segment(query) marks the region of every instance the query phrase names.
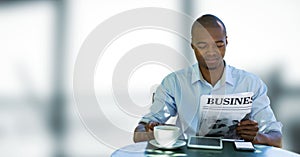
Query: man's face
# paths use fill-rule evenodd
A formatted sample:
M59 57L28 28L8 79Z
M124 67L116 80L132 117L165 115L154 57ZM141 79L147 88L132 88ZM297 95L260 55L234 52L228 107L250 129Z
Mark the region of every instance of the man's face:
M206 28L199 26L198 28L198 26L193 29L192 36L192 48L193 48L200 67L210 70L214 70L223 65L223 60L225 53L227 42L227 38L223 31L223 27L210 27Z

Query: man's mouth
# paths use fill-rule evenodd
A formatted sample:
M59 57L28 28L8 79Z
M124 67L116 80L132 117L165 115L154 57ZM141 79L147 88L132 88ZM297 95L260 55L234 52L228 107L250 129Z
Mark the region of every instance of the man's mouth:
M218 58L206 58L205 60L206 64L213 64L217 62L218 60Z

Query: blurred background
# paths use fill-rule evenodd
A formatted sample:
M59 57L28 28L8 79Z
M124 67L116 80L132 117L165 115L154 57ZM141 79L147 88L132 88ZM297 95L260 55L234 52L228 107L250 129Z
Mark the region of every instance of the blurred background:
M278 120L283 123L283 148L289 150L300 153L299 137L300 125L299 117L300 105L300 73L298 69L300 65L298 48L300 32L300 0L253 0L249 1L229 0L200 0L194 1L172 0L113 0L107 1L85 0L0 0L0 7L0 109L0 156L18 157L22 156L33 157L108 156L118 147L106 143L121 143L125 145L133 143L132 136L114 140L114 131L104 127L106 123L112 123L132 135L134 129L141 116L120 115L126 111L119 109L109 110L115 106L114 101L109 100L105 103L99 104L110 121L94 121L94 125L111 137L112 141L107 142L99 137L95 137L81 118L73 94L73 75L75 62L81 46L87 37L99 24L124 11L145 7L154 7L170 9L190 16L194 18L206 13L215 14L223 20L227 28L229 42L225 59L228 64L241 68L259 75L268 84L272 107ZM158 64L153 63L140 67L132 72L127 90L132 100L141 106L146 106L150 104L152 91L158 83L172 70ZM140 39L148 38L150 43L154 41L176 48L193 61L192 51L186 43L178 43L178 36L162 31L145 30L137 31L123 35L124 37L132 35ZM122 46L135 47L139 46L134 40L128 41L122 38ZM112 86L95 86L95 90L110 91ZM123 55L127 53L117 46L113 49ZM107 66L108 71L114 71L114 66ZM118 124L118 120L123 122L125 118L126 123ZM103 93L99 92L100 96L107 96ZM111 58L107 61L117 62ZM179 20L175 24L181 24Z

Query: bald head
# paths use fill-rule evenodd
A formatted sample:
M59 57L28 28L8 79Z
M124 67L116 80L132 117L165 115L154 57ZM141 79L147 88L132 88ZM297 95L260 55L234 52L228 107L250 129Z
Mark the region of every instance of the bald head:
M197 19L193 24L191 32L193 36L193 34L195 29L201 28L205 27L203 28L222 28L224 35L227 36L226 28L223 22L217 17L213 15L210 14L206 14L202 16Z

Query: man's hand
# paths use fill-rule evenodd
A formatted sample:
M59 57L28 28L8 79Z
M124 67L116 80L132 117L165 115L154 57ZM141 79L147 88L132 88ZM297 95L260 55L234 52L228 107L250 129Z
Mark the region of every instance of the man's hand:
M262 133L258 132L259 128L258 129L258 124L256 121L252 120L244 120L246 121L241 121L236 129L237 133L246 141L249 141L253 143L254 144L263 144L277 147L281 148L282 146L282 136L280 132L276 131L271 131L267 133Z
M250 141L250 142L254 141L258 133L259 128L258 127L258 123L256 121L252 120L243 120L245 121L241 121L238 125L236 129L237 133L246 141Z
M162 125L160 123L156 122L150 122L146 124L145 127L145 131L148 132L152 132L155 126Z
M134 142L148 141L154 139L153 131L154 127L158 125L163 125L157 122L150 122L148 123L139 123L139 125L135 128L134 132L134 136L133 138Z

